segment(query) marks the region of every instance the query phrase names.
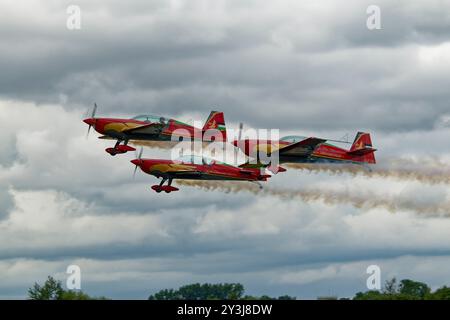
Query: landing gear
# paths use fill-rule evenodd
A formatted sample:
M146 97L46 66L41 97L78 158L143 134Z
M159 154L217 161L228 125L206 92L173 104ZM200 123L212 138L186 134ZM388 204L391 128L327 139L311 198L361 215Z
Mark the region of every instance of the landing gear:
M159 185L153 185L151 188L158 193L164 191L167 193L169 193L173 191L178 191L179 189L175 187L171 186L172 180L172 178L168 179L169 180L168 185L164 186L163 184L167 181L167 178L164 178Z
M163 186L163 185L167 179L162 179L161 183L158 185L153 185L151 188L158 193L160 193L163 189L162 190Z
M114 147L112 148L106 148L108 149L104 150L112 156L114 156L117 154L123 154L130 151L135 151L136 149L127 145L128 143L127 139L122 146L121 144L120 146L121 140L118 140Z

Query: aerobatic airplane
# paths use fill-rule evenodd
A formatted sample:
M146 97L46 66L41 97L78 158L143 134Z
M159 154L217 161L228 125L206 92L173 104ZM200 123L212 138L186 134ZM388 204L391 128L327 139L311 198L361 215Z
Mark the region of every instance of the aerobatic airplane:
M258 153L262 152L269 155L278 150L279 159L279 163L319 163L328 162L337 163L372 164L376 163L374 152L377 150L372 147L370 133L358 132L349 150L344 149L328 143L327 141L345 142L341 141L324 139L314 137L292 136L287 136L277 141L272 140L262 141L254 139L240 139L233 141L233 145L238 146L248 157L258 157Z
M151 159L142 159L142 148L138 158L131 161L135 166L135 174L138 167L146 173L162 179L160 185L154 185L150 188L159 193L164 190L167 193L180 190L172 185L172 180L176 179L197 180L219 180L246 181L258 183L258 181L266 181L272 175L266 174L259 168L253 168L239 167L227 164L203 157L193 155L183 156L177 160ZM168 181L167 185L163 184Z
M117 140L117 142L113 148L107 148L106 152L113 156L131 151L135 151L136 149L128 145L129 140L176 141L199 139L208 142L221 142L227 140L224 116L223 112L212 111L205 123L202 129L190 125L174 119L149 115L143 115L137 116L131 119L105 118L96 118L97 105L95 104L90 118L83 120L88 126L88 135L92 126L98 133L104 135L99 138Z

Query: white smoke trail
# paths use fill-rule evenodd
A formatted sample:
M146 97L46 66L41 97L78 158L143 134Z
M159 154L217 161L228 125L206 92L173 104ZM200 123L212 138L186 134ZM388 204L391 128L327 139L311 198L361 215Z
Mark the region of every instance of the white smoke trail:
M177 180L177 184L187 186L195 187L210 191L216 190L234 193L245 191L259 195L270 195L285 199L301 199L304 203L322 202L328 205L348 204L360 209L367 210L378 208L385 209L393 213L400 211L410 211L419 214L429 216L443 216L450 217L450 203L448 200L429 203L423 203L414 199L403 198L390 195L377 195L370 193L365 193L354 194L348 191L324 190L307 189L303 190L286 189L282 189L266 186L262 190L256 185L246 182L219 181Z
M312 172L323 172L338 175L347 173L355 176L359 175L369 177L390 178L400 180L411 180L429 184L450 184L450 165L437 159L430 159L419 162L406 159L396 159L380 165L375 165L370 167L370 171L362 166L349 164L293 164L284 164L288 168Z
M178 142L166 141L148 141L134 140L130 140L130 144L137 146L144 146L152 148L162 149L165 150L169 150L173 148Z

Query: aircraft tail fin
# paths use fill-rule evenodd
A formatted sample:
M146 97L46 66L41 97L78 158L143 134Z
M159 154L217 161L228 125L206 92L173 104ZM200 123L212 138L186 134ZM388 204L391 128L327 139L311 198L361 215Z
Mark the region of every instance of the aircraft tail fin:
M220 141L227 141L227 136L225 123L224 116L224 112L212 111L206 121L202 130L204 132L208 130L216 130L220 131L222 135L222 140ZM217 138L216 141L218 141Z
M375 164L376 162L374 153L376 149L372 147L371 137L369 133L362 132L358 132L352 145L350 149L347 153L354 157L354 161L358 162L362 162L371 164Z

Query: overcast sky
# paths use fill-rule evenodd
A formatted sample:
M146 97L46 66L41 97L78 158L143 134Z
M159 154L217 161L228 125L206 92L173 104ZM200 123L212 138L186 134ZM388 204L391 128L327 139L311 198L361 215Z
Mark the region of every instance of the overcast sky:
M0 298L25 298L27 288L51 275L65 281L67 265L76 264L82 268L82 289L91 295L144 299L158 290L195 282L243 282L249 294L292 295L305 299L326 295L350 296L366 288L366 268L373 263L381 267L383 281L391 277L417 279L436 287L450 284L450 211L450 189L447 183L438 184L387 177L371 177L290 170L271 179L270 188L319 189L326 194L343 193L360 198L388 199L397 206L395 210L335 201L305 201L300 198L241 192L205 191L183 185L178 193L157 194L148 188L158 180L139 172L133 181L132 153L112 158L103 151L112 143L96 139L96 133L85 139L87 128L81 120L86 111L97 101L99 116L131 116L148 113L188 120L204 121L211 110L224 110L228 127L235 128L240 121L247 127L280 129L282 133L295 133L336 139L359 130L371 132L380 166L402 159L431 175L434 169L450 172L450 1L287 1L154 0L150 1L2 1L0 5L0 125L3 134L0 143ZM373 3L381 8L381 30L368 30L366 8ZM71 3L81 7L81 30L67 29L67 8ZM145 148L145 157L168 157L167 151Z

